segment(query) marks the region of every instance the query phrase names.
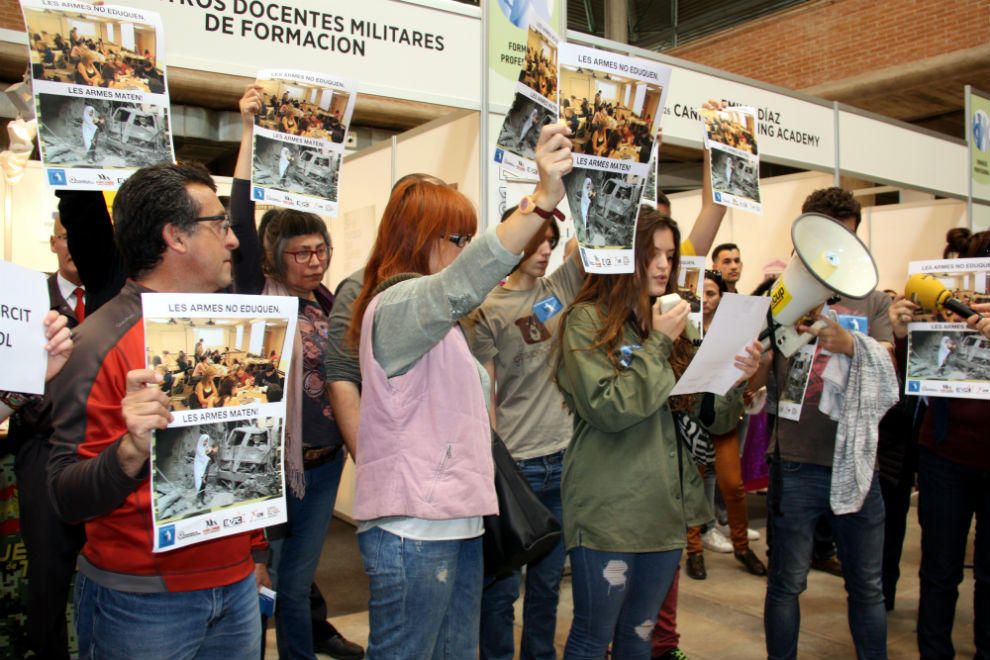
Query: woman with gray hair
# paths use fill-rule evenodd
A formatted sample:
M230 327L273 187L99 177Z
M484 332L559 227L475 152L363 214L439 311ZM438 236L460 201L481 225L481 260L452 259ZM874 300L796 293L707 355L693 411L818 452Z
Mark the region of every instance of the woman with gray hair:
M234 289L239 293L298 297L299 303L297 329L284 390L287 407L285 453L287 520L285 534L271 543L278 595L276 630L280 658L315 658L310 612L310 589L331 517L344 462L342 436L333 415L326 385L324 361L328 346L327 327L334 296L323 284L332 252L332 243L324 221L317 215L289 209L269 210L262 219L263 230L260 241L249 191L252 124L262 105L257 85L249 86L240 102L244 130L231 193L231 225L241 244L234 257Z

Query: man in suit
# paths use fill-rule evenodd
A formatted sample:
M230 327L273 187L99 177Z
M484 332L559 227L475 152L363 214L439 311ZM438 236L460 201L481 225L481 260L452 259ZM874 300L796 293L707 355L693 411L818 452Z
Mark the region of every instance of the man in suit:
M19 409L11 420L9 437L16 450L15 471L19 493L21 534L27 551L28 569L27 633L29 646L39 658L69 659L66 627L66 605L79 551L85 539L82 526L64 524L54 511L48 494L46 470L50 448L49 440L52 432L50 397L46 396ZM85 316L86 294L68 247L66 231L57 214L49 246L58 259L58 270L47 279L51 308L66 316L70 328L75 327Z

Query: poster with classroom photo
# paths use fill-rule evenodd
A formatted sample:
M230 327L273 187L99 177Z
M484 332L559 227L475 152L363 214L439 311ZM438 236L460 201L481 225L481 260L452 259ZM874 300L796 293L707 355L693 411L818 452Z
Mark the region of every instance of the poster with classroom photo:
M537 20L529 24L526 52L512 104L506 116L495 145L494 159L499 166L513 174L528 178L536 178L538 174L535 162L535 150L542 127L558 121L557 99L558 93L558 37L549 27Z
M348 128L356 101L357 87L352 83L314 72L265 70L259 72L257 82L261 87L262 107L255 120L252 165L252 199L257 202L333 216L337 214L340 184L340 172Z
M905 394L957 398L990 399L990 341L970 328L958 318L945 311L930 313L918 310L908 328L908 352ZM925 274L935 277L946 289L951 296L967 305L990 302L990 260L983 258L909 262L909 275Z
M167 551L202 541L278 524L286 520L283 456L286 407L284 395L298 313L298 300L292 297L246 296L227 294L142 294L147 365L162 374L162 387L171 401L174 419L167 429L154 432L151 450L151 484L154 551Z
M671 74L670 68L657 63L566 43L559 47L560 75L559 105L561 118L570 128L575 167L564 179L568 202L573 214L581 256L587 272L600 273L634 272L634 238L639 209Z
M135 170L148 165L174 161L162 22L158 13L111 5L85 5L69 0L21 0L29 42L32 82L38 126L39 149L49 185L55 189L116 190Z
M756 109L744 107L731 107L720 110L701 109L705 131L705 144L710 150L710 162L713 199L716 203L755 213L762 213L759 176L759 158L756 137L758 130Z

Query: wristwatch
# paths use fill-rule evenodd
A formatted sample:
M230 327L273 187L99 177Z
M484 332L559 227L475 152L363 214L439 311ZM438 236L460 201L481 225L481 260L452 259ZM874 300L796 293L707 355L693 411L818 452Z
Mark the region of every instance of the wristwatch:
M562 222L566 217L559 209L555 208L549 211L543 209L537 205L533 195L526 195L520 201L518 207L523 214L533 213L546 220L555 219Z

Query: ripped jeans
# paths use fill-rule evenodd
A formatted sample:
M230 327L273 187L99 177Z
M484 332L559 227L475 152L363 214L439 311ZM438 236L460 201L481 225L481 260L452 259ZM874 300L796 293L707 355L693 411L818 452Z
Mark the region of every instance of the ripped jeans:
M564 655L565 660L593 659L598 660L604 657L611 642L613 660L649 660L651 652L651 636L657 615L679 565L681 550L650 553L627 553L596 551L581 546L570 550L574 607L573 620Z
M377 660L410 658L457 659L476 657L479 643L480 610L483 580L482 538L442 541L421 541L400 537L377 526L357 535L365 571L370 579L369 634L367 657Z

